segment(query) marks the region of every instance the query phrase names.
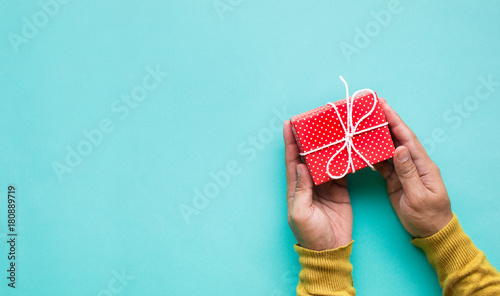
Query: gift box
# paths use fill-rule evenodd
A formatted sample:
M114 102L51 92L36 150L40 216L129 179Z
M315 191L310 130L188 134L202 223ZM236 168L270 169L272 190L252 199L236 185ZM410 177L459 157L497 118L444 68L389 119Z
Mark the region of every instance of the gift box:
M376 93L372 90L366 89L354 93L352 97L347 94L345 99L332 103L292 117L290 121L300 153L312 176L315 186L334 179L338 179L365 167L373 168L374 164L393 157L395 149L389 130L387 122Z

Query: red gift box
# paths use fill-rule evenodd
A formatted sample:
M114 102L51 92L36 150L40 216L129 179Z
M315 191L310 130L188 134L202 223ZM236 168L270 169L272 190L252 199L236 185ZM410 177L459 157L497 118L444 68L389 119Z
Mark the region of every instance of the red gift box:
M386 119L375 92L365 89L354 93L351 98L347 93L347 98L292 117L290 121L300 153L309 170L316 185L335 179L341 178L347 174L368 166L373 169L372 165L392 157L395 150Z

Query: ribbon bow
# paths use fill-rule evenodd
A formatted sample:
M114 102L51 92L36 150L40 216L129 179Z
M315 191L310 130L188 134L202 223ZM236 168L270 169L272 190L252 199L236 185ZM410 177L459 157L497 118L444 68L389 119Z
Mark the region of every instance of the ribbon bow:
M335 145L344 142L343 146L329 159L326 167L326 171L330 178L335 179L339 179L348 174L351 167L354 174L355 169L352 157L353 153L356 153L371 169L375 169L370 163L356 148L353 142L353 137L360 134L379 128L388 124L388 122L371 127L363 130L357 131L357 129L360 123L372 114L375 109L377 101L377 96L375 92L370 89L364 89L356 91L350 98L347 84L341 75L339 77L345 85L346 91L347 121L345 126L335 104L330 102L327 104L333 107L337 115L345 134L344 138L338 141L334 142L304 153L300 153L300 155L304 156ZM367 91L373 95L373 105L370 111L368 112L354 124L352 116L354 99L358 93L364 92ZM345 149L347 150L348 158L348 163L343 174L339 175L332 175L330 172L329 167L337 155Z

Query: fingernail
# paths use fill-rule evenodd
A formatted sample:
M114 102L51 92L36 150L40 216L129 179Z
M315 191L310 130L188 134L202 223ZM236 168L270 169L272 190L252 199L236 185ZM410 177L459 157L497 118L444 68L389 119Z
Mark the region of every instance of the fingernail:
M297 176L300 176L301 174L299 167L299 165L296 166Z
M398 160L401 162L406 162L409 158L410 157L408 149L404 149L404 151L400 152L398 155Z

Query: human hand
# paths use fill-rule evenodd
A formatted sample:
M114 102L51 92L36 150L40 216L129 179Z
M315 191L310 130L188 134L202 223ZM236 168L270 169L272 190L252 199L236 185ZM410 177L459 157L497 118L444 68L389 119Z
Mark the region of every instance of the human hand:
M428 237L436 233L448 224L453 216L450 201L438 167L429 157L424 148L415 135L383 98L379 98L393 138L394 143L397 148L392 161L385 161L375 165L380 174L386 179L388 192L391 204L403 226L413 237Z
M290 122L286 120L284 124L285 158L286 168L287 190L288 223L301 247L318 251L332 249L349 244L352 239L352 231L353 215L347 188L347 178L343 178L315 186L306 165L301 163L299 152L293 133Z

